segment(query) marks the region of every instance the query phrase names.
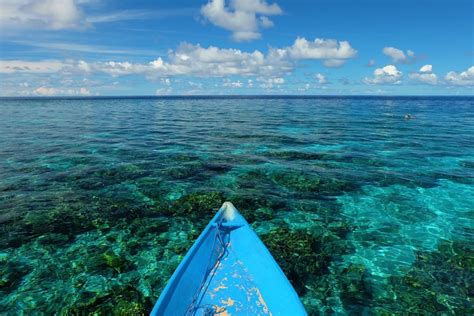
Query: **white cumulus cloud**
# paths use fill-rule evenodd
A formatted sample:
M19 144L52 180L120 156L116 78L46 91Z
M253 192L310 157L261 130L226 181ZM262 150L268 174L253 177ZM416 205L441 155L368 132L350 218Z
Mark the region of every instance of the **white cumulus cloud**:
M266 28L270 28L274 26L274 24L269 18L265 16L261 16L260 18L260 22L262 26L262 27Z
M369 78L367 76L364 80L365 83L370 84L401 84L402 72L397 69L396 66L392 65L387 65L384 67L375 69L373 73L373 77Z
M245 52L238 49L226 49L210 46L206 48L201 46L187 43L183 43L174 51L169 52L167 62L160 58L150 63L151 67L151 71L161 74L176 75L193 75L206 77L215 76L213 77L236 75L248 76L261 75L272 75L283 74L292 70L293 66L292 62L274 55L270 52L266 55L257 50L250 52Z
M168 95L172 94L173 90L172 87L168 86L160 88L159 88L155 91L155 95L159 96L162 95Z
M62 95L75 96L87 96L91 95L91 94L90 90L84 87L76 88L72 88L66 89L62 88L48 87L42 86L37 88L32 92L35 94L41 96L58 96Z
M224 87L237 88L241 88L245 85L244 84L241 80L233 81L229 79L224 79L222 86Z
M101 0L0 0L0 27L3 31L8 29L19 30L59 30L84 29L98 23L106 23L127 20L157 19L167 17L187 15L191 14L190 9L186 8L175 9L147 10L106 11L104 14L92 16L86 14L83 9L84 5L90 2L105 2ZM75 44L76 48L79 50L89 49L85 45ZM74 44L70 44L68 49L75 49ZM37 45L49 45L46 43L39 43L38 41ZM57 42L57 46L62 45Z
M318 72L315 76L315 77L319 84L325 84L327 83L327 79L326 78L323 74L319 73Z
M273 26L273 22L267 16L278 15L282 13L281 8L275 3L269 4L264 0L232 0L227 6L225 0L211 0L201 7L201 14L214 25L221 27L232 32L233 39L237 41L247 41L261 38L260 27L268 28Z
M351 47L350 43L346 41L339 41L332 39L323 39L317 38L313 41L309 41L304 38L298 37L292 46L285 49L291 58L296 59L314 59L323 60L323 64L328 67L338 67L345 63L347 59L354 58L357 54L357 50Z
M415 54L412 50L407 50L406 53L399 49L394 47L383 47L383 52L386 56L390 57L393 63L409 63L415 60Z
M432 65L428 64L423 66L419 69L419 72L426 73L431 73L432 71L432 67L433 69Z
M348 42L332 40L318 39L312 42L299 37L292 46L281 48L269 48L266 53L257 50L251 51L229 48L221 48L213 46L203 47L198 44L182 43L174 50L169 51L167 57L159 57L147 63L137 63L129 61L103 61L89 62L82 60L44 60L36 61L14 60L0 60L0 73L9 74L19 73L42 74L50 74L55 73L71 75L77 73L92 75L99 73L104 73L115 77L129 75L143 75L148 79L165 78L173 76L220 77L235 76L277 78L291 73L297 66L299 60L320 60L324 63L335 61L338 65L355 56L356 52Z
M42 87L38 87L40 88L35 89L34 92L39 95L46 96L50 96L55 95L60 91L54 88Z
M53 30L72 29L82 27L82 22L83 14L78 4L81 1L69 0L2 0L0 3L0 26L7 28L41 28Z
M451 71L446 74L444 79L446 83L450 85L463 86L474 86L474 66L472 66L465 71L459 73L454 71Z
M280 77L275 77L277 78L257 78L257 81L260 82L260 87L266 89L271 89L275 87L279 87L285 83L285 79Z
M433 69L432 65L428 64L421 67L418 72L413 73L409 74L409 78L420 83L422 83L432 85L437 85L438 83L438 79L437 74L433 73Z
M58 72L64 69L66 65L63 61L55 60L29 61L19 60L0 60L0 73L7 73L5 74L21 72L32 73L53 73Z
M109 74L113 76L117 76L135 74L141 74L146 73L150 66L145 64L125 62L108 61L106 62L96 62L91 64L87 64L93 71L98 72L103 72Z
M273 78L275 79L271 79L269 80L275 84L284 84L285 80L282 78Z
M81 87L78 92L77 94L84 95L90 95L91 93L89 89L82 87Z
M170 86L171 84L171 80L168 78L161 78L161 80L160 80L162 84L167 85L165 86Z

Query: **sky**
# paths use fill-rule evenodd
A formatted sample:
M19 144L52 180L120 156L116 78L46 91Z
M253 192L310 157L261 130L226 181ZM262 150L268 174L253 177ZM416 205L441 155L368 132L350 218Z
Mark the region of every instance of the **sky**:
M474 95L474 1L470 0L188 0L160 1L125 0L0 0L0 96L118 96L141 95L426 95Z

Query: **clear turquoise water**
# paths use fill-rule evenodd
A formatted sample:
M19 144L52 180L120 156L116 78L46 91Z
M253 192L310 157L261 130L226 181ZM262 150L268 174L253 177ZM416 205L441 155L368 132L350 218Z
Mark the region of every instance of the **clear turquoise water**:
M148 312L182 257L223 201L230 200L239 208L269 248L296 289L310 314L327 313L385 314L405 312L420 313L473 314L474 285L474 98L287 98L278 98L58 99L1 99L0 105L0 310L7 314L32 313L82 314L95 312L99 314L144 313ZM404 121L405 113L410 113L416 118Z

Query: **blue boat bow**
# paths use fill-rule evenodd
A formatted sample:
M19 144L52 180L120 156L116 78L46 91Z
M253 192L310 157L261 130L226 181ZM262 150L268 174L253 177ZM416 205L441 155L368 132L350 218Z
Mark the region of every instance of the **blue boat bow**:
M307 315L296 293L286 277L267 249L246 221L230 202L225 202L188 252L172 276L152 311L151 315L169 316L180 315L286 315Z

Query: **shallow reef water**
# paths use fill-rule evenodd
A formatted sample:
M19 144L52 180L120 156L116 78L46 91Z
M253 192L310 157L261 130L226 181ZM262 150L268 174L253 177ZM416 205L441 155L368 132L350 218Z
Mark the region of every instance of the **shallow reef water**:
M223 202L231 200L246 218L269 249L299 294L309 314L362 314L373 315L412 314L474 314L474 97L251 97L193 98L178 98L0 99L0 314L115 315L147 314L186 252ZM404 120L405 113L411 113L414 119Z

